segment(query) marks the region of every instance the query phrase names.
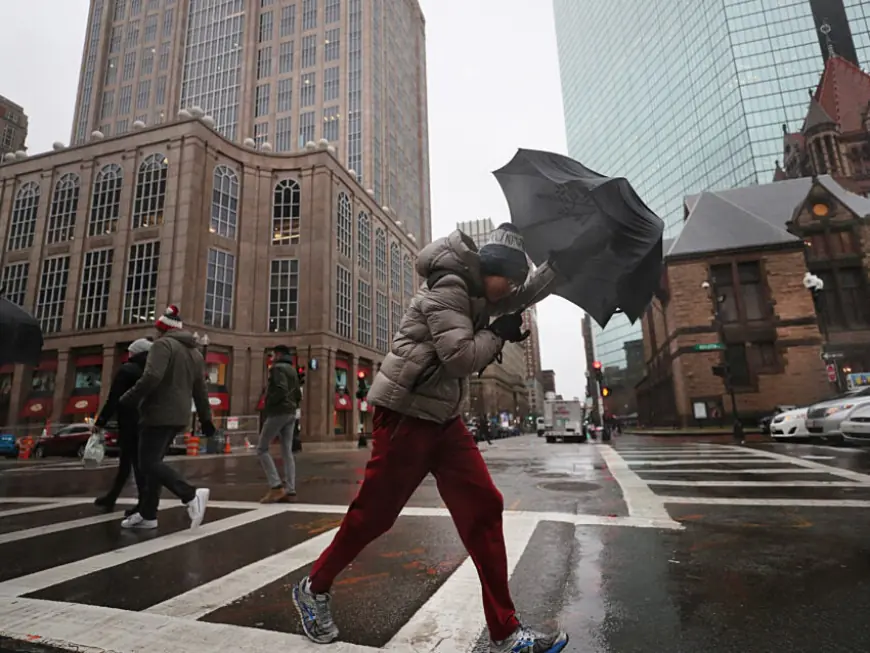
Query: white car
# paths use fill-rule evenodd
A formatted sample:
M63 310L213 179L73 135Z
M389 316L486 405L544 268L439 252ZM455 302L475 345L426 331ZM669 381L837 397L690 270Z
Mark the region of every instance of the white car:
M840 425L840 430L843 435L844 441L851 444L861 446L866 446L870 445L870 404L863 404L855 407L847 416Z
M807 407L792 409L776 415L771 423L770 430L772 437L777 440L783 440L799 438L809 438L809 433L806 428Z

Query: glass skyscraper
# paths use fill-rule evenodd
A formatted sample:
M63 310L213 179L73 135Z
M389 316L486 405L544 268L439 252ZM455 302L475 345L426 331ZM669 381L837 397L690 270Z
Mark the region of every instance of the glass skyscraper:
M675 237L683 220L683 197L705 190L772 182L776 161L782 157L784 124L793 132L800 128L808 107L808 89L814 89L831 50L851 60L870 56L870 0L554 0L569 155L602 174L626 177L650 207L666 221L665 238ZM594 325L596 357L607 367L626 366L624 342L641 338L640 325L631 326L622 314L615 316L604 331Z

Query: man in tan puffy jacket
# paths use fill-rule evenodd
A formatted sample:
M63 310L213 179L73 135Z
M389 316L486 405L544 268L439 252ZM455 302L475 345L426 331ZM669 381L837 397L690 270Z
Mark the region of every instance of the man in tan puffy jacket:
M518 342L524 339L520 311L546 296L556 276L555 266L548 263L530 273L521 236L510 223L495 230L479 252L471 239L458 231L425 247L418 258L417 271L426 282L409 305L367 398L375 407L372 455L362 485L335 538L315 564L310 575L293 588L293 598L308 638L325 645L339 636L331 614L329 590L335 578L373 540L390 529L409 498L427 474L432 473L462 540L477 567L483 588L484 611L491 638L490 650L494 653L554 653L563 649L568 640L565 632L543 635L519 624L509 590L507 562L502 523L503 500L472 437L458 414L470 377L497 359L506 341Z

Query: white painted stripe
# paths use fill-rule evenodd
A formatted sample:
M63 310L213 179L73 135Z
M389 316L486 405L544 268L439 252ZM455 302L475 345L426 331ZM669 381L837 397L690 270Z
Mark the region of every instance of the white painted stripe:
M4 534L0 534L0 544L4 544L25 539L47 535L49 534L116 520L120 523L123 518L123 513L119 511L111 513L103 514L41 526Z
M160 537L35 573L0 583L0 597L14 597L33 592L98 571L109 568L169 549L247 524L263 519L273 513L266 510L258 511L254 510L206 524L195 530L187 530Z
M89 500L81 499L74 503L55 501L48 503L37 505L0 511L0 519L17 515L56 509L67 507L71 505L79 505L92 502Z
M661 500L650 488L645 481L638 476L615 450L610 447L601 447L600 452L611 473L622 490L624 499L630 516L635 517L642 517L665 521L670 520L670 516Z
M710 464L735 463L748 464L769 464L771 461L762 457L754 458L741 457L730 460L724 459L714 459L706 458L702 459L680 460L632 460L627 462L632 465L664 466L667 465L687 465Z
M687 458L695 457L726 458L754 457L755 455L751 453L742 453L727 451L720 451L677 452L646 452L626 453L620 452L625 459L632 458L648 458L652 459L662 457Z
M445 653L470 650L479 638L485 623L481 602L481 589L476 568L472 560L468 558L410 619L390 641L385 648L394 651L421 651ZM526 548L538 524L538 519L527 517L505 516L504 531L508 562L508 575L512 574L523 552Z
M62 603L21 598L10 600L0 598L0 635L27 640L33 643L36 636L38 643L79 650L110 651L114 653L245 653L268 651L291 651L295 653L323 653L327 649L300 636L259 629L181 619L141 612L134 612L94 606ZM328 647L329 653L377 653L378 649L340 642L335 642Z
M753 449L756 453L769 459L784 462L788 462L794 465L806 468L824 472L854 481L865 482L870 482L870 475L843 469L837 467L773 452L762 449ZM731 448L740 450L745 448L736 446L732 446Z
M338 529L332 529L300 544L249 565L149 608L145 611L150 613L189 619L199 619L207 614L246 596L260 588L281 578L291 571L314 562L333 539Z
M87 499L80 497L76 498L60 497L0 497L0 502L7 503L13 503L17 504L21 503L34 504L59 503L66 505L72 505L84 502ZM120 499L118 503L122 503Z
M682 469L678 470L664 469L649 469L639 470L639 474L677 474L681 475L698 474L769 474L773 475L778 474L828 474L828 472L813 469L799 468L788 468L778 469L774 468L758 469L730 469L726 470L705 468L697 468L693 469Z
M668 504L694 504L743 506L808 507L833 507L856 508L870 508L870 500L845 500L799 499L767 498L722 498L700 497L686 497L664 496L664 501Z
M850 481L734 481L690 481L648 480L649 485L680 487L793 487L815 488L826 487L854 488L861 487L870 489L870 484Z

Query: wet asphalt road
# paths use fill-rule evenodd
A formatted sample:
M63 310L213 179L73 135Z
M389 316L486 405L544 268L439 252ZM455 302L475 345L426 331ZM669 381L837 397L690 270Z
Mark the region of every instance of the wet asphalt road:
M807 445L755 444L736 448L728 440L621 437L610 446L546 444L532 435L482 446L491 472L505 497L505 527L515 601L523 622L538 627L565 627L572 639L566 651L609 653L854 652L870 652L870 631L863 627L870 604L870 452ZM425 481L391 531L368 547L334 586L334 611L343 643L322 649L303 641L287 587L306 574L333 533L361 480L368 452L302 453L297 504L263 508L256 501L265 489L257 462L251 455L175 460L191 481L213 490L206 523L198 532L187 531L183 508L164 495L158 531L129 533L118 529L120 514L104 516L88 502L107 484L115 469L84 470L72 460L4 464L0 469L0 651L49 652L52 646L91 651L135 652L310 651L486 651L486 641L474 572L431 480Z

